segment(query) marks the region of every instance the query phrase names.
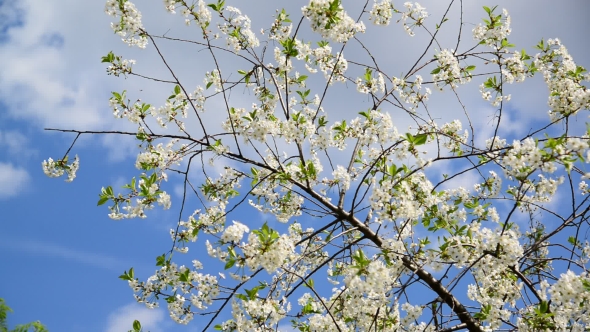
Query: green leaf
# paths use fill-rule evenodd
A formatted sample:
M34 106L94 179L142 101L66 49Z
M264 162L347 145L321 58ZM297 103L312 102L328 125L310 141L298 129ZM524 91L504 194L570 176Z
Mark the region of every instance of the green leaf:
M108 200L109 202L109 197L104 196L100 198L97 204L97 206L98 206L105 204Z
M190 271L191 270L187 269L185 271L179 274L179 280L183 282L188 282L189 280L189 275Z
M166 258L164 253L156 258L156 266L165 266L166 264Z
M414 135L414 138L413 143L416 145L422 145L426 143L428 135L426 134L416 134L418 135Z
M133 325L133 329L136 331L140 331L141 329L141 325L139 321L138 320L134 320Z
M549 309L549 303L546 301L541 301L539 304L539 309L541 313L547 313Z
M101 63L112 63L114 61L115 57L112 51L110 51L107 55L102 57L101 59Z
M124 274L120 275L121 276L117 277L123 280L133 280L134 273L133 272L133 268L132 268L128 271L130 272L125 271Z
M432 70L430 74L437 74L442 70L440 69L442 68L438 67L436 68L433 70Z
M236 261L234 258L229 258L224 267L225 270L229 269L235 265Z
M178 85L176 85L174 89L174 91L176 95L180 94L181 90L180 86Z
M328 41L319 41L321 42L317 42L318 47L320 47L321 48L326 46L330 44L329 43Z
M298 83L301 83L305 81L308 77L307 75L301 75L297 80Z

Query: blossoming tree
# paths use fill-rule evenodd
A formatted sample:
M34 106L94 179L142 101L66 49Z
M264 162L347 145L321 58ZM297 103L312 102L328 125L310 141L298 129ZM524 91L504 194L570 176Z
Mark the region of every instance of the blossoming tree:
M129 45L154 50L173 79L154 77L134 69L135 62L112 52L103 57L108 74L141 77L161 85L170 95L157 107L132 98L127 92L113 92L109 103L115 117L134 123L136 132L53 129L82 134L133 135L141 148L134 163L139 173L122 188L103 187L97 205L108 205L111 219L146 218L153 207L171 208L170 182L180 181L184 189L177 205L180 212L177 228L170 230L172 249L157 257L153 276L136 276L132 268L121 276L133 290L136 300L150 307L165 305L176 322L186 324L197 317L206 330L241 331L299 330L304 331L488 331L501 329L586 331L590 326L590 276L588 272L588 193L589 131L581 120L590 105L590 92L584 84L590 77L557 39L536 42L537 54L516 51L510 40L510 17L507 11L483 6L484 20L470 32L472 39L458 38L447 46L436 36L449 25L449 13L459 13L459 38L464 29L462 1L451 1L446 11L432 23L425 8L414 2L398 7L388 0L362 1L348 9L338 0L311 0L297 13L278 8L273 22L255 32L248 16L226 2L164 0L167 12L180 13L195 39L153 34L144 27L139 9L128 0L107 0L106 13L115 18L111 28ZM547 116L526 132L501 136L503 115L510 101L510 85L541 74L549 91ZM381 68L392 56L368 47L369 37L398 22L409 35L423 33L430 41L398 77ZM199 61L211 64L200 85L190 87L164 55L163 46L173 42L195 46ZM487 125L494 130L483 138L471 119L479 116L462 101L462 86L477 81L483 102L495 110ZM73 180L80 160L67 160L74 143L62 159L42 162L46 175ZM442 121L447 106L432 102L434 89L454 97L461 119ZM192 256L192 265L178 263L193 252L188 248L205 249L210 257ZM336 101L356 98L369 105L363 109ZM456 181L467 175L476 182Z

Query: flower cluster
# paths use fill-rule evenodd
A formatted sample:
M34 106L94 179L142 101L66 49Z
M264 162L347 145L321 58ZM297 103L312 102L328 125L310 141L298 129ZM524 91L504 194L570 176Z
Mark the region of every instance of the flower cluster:
M158 108L157 110L152 107L150 108L151 116L156 119L161 128L166 128L168 123L173 122L178 125L178 126L181 131L185 130L184 123L183 121L178 121L176 116L180 113L182 118L188 118L189 99L193 96L191 95L187 98L185 94L181 90L178 85L174 93L166 100L165 105Z
M290 306L282 304L278 301L271 299L254 298L250 299L241 299L240 301L232 300L232 313L233 319L226 321L221 326L221 331L234 331L238 330L249 331L270 331L272 326L277 326L280 320L284 318L289 310ZM265 326L264 330L261 326Z
M422 85L423 79L421 75L415 75L415 80L412 82L402 79L395 77L393 79L393 89L397 92L399 96L405 103L409 104L410 110L416 110L421 102L426 102L429 98L431 92L430 88L425 88L423 93L422 90Z
M309 59L306 64L306 68L312 73L317 72L316 66L323 73L325 78L330 84L335 81L342 82L346 81L344 74L348 68L348 63L341 52L332 55L332 48L327 44L326 44L312 50Z
M292 26L291 21L288 16L284 9L277 13L276 17L270 29L269 35L269 39L274 40L280 41L284 40L290 36L292 30Z
M397 22L403 22L404 31L405 30L409 36L414 36L415 34L413 30L415 26L422 26L425 20L428 16L427 10L418 3L405 2L404 6L407 10L402 13L402 17ZM408 23L408 19L410 19L412 23Z
M226 20L224 24L219 24L219 30L227 36L227 45L236 53L245 49L259 46L259 41L255 34L251 29L251 21L246 15L242 15L240 10L234 7L228 6L224 9L230 13L228 17L223 16Z
M111 199L114 204L108 208L112 212L107 216L114 220L138 218L148 218L144 211L153 209L156 202L165 209L169 209L171 205L170 195L160 189L159 185L156 181L155 177L149 177L143 176L138 182L139 192L135 186L135 178L132 182L132 185L126 185L125 188L129 188L131 191L128 195L124 196L120 194L117 196L114 195L111 187L101 189L101 199ZM135 196L135 204L131 203Z
M365 7L357 21L347 14L341 0L311 0L301 10L319 41L304 35L305 27L294 27L285 9L277 11L273 23L255 34L249 17L222 0L208 4L204 1L164 0L166 10L200 26L203 40L195 43L208 50L217 65L204 75L204 82L190 94L179 81L161 107L127 99L126 92L111 94L110 103L114 116L136 124L140 150L134 164L143 173L124 187L128 192L116 195L111 187L102 188L98 205L112 202L109 216L114 219L144 217L156 205L171 208L171 196L161 187L172 170L185 175L185 194L192 192L198 197L182 203L201 206L169 232L174 249L156 259L157 271L143 283L134 277L132 270L124 274L138 301L152 308L163 298L174 321L185 324L198 315L232 315L214 329L230 332L238 330L269 331L282 327L282 320L293 318L293 328L303 331L433 331L465 323L465 316L487 331L502 329L508 324L527 330L582 330L590 324L587 263L590 255L590 245L583 237L585 200L576 197L590 192L583 162L590 162L590 132L569 121L560 135L558 126L547 126L509 144L497 135L483 142L471 123L467 131L459 120L438 124L439 114L427 102L431 93L428 84L441 89L469 82L475 66L460 67L460 61L491 64L497 68L480 87L481 96L496 106L511 98L503 92L506 83L521 82L538 71L544 76L550 91L549 103L552 121L590 108L589 75L573 59L557 39L540 43L534 60L523 52L509 52L510 17L506 11L499 15L485 6L488 18L473 30L473 36L488 52L473 48L459 55L441 44L434 60L422 59L400 78L387 75L377 53L366 51L373 64L343 58L344 43L367 45L354 37L365 30L362 20L367 18L376 25L387 26L396 12L409 36L429 15L419 3L404 3L405 12L395 9L391 0L375 0L372 9ZM108 0L105 11L121 20L112 27L129 44L144 47L149 36L141 24L141 15L128 0ZM334 81L350 84L371 103L350 117L334 119L327 111ZM172 262L172 254L194 252L197 239L205 243L208 256L218 259L227 271L218 275L225 281L199 271L204 267L197 260L189 267ZM431 289L433 297L475 302L436 310L434 304L403 296L417 285ZM74 161L46 159L42 167L47 176L74 178L79 162L77 156ZM134 63L110 53L103 59L111 75L130 74ZM582 191L567 190L569 203L553 210L549 204L567 178ZM222 101L225 116L221 128L210 123L220 114L203 114L208 104ZM261 226L248 213L230 223L231 215L248 209L267 221ZM548 242L554 239L574 228L581 230L565 244ZM527 228L521 217L536 218L543 213L548 219ZM548 278L555 266L573 268L558 278ZM304 214L312 217L315 229L301 227L310 219L294 220ZM432 64L432 82L424 82L421 74ZM225 67L231 58L246 64L246 68ZM440 322L420 322L431 310ZM393 122L413 123L401 134ZM193 185L195 166L202 172L199 185ZM185 121L192 106L199 121ZM333 290L325 287L320 274L327 276ZM350 64L352 70L365 70L364 75L346 73ZM448 162L453 174L439 174ZM185 169L175 170L183 159L189 159ZM291 297L298 297L296 310L291 309ZM172 134L168 126L178 127L180 133ZM236 91L243 88L246 93L236 98ZM428 271L445 271L436 277ZM155 140L173 138L168 144ZM514 208L507 213L503 202ZM271 46L254 51L261 44Z
M334 178L334 182L339 184L341 192L342 191L347 191L350 187L351 176L345 167L338 165L336 169L333 171L332 175Z
M207 88L214 86L216 92L221 92L223 88L222 83L220 72L216 69L215 69L210 72L207 72L204 79L204 83L205 83Z
M500 192L502 185L502 179L498 176L496 172L492 171L489 171L490 177L486 179L484 183L474 185L474 189L479 193L480 197L484 198L488 198L488 197L492 198L497 196Z
M467 76L464 77L461 72L457 58L454 54L454 51L445 49L435 56L437 60L438 66L433 72L433 80L438 88L442 90L443 86L448 85L455 89L457 86L456 82L463 84L469 81L469 77Z
M67 173L68 178L64 181L68 182L72 182L76 176L76 173L79 167L79 159L77 155L76 155L72 163L68 164L68 156L62 159L55 161L51 158L46 159L42 163L42 167L45 174L49 177L59 177L66 173Z
M373 71L367 70L364 78L358 77L356 81L357 91L364 94L370 94L368 93L374 94L378 92L385 93L385 83L383 75L380 73L378 73L376 78L371 75Z
M118 17L120 19L118 23L111 23L111 27L115 33L119 34L124 42L131 46L137 46L144 49L147 45L147 40L141 20L142 16L133 3L127 0L107 0L105 7L105 11L109 16Z
M178 323L183 324L187 324L192 320L194 316L191 310L193 308L201 310L205 309L212 304L214 299L219 295L219 289L217 277L207 274L197 272L197 270L202 269L202 265L199 261L193 260L193 270L185 266L178 266L174 263L166 263L162 262L162 266L155 274L148 278L146 282L141 282L134 278L132 270L121 277L128 280L129 286L133 289L136 300L141 303L145 303L148 308L152 308L157 307L157 296L162 296L166 289L172 288L175 294L168 296L168 308L171 318Z
M113 75L117 77L122 74L126 76L128 74L132 74L132 67L137 61L130 59L124 59L120 56L116 56L113 52L109 52L106 56L102 57L102 63L111 63L107 68L107 75Z
M134 166L138 169L145 170L157 169L160 173L163 179L167 179L164 172L173 165L179 165L183 157L182 153L183 149L182 147L178 150L173 149L178 144L178 139L173 139L164 146L163 143L149 146L146 152L139 153Z
M386 26L390 24L392 18L394 6L390 0L382 0L381 2L377 2L377 0L375 1L371 10L369 19L376 25L381 25Z
M484 20L485 24L480 24L472 30L473 36L474 39L482 44L487 45L497 50L506 47L506 43L502 43L511 32L510 23L511 25L511 19L506 9L502 9L502 15L495 15L491 9L484 7L489 16L489 20Z
M312 30L318 33L324 38L338 42L346 42L357 33L363 33L366 29L362 22L356 23L344 10L339 0L311 0L307 6L302 7L302 13L311 23Z
M466 144L468 136L467 130L463 131L463 133L459 133L462 131L462 125L459 120L455 120L449 123L445 123L439 131L445 136L443 146L454 153L460 153L462 145Z
M233 221L233 225L227 227L223 233L220 240L224 243L239 243L241 240L244 234L249 232L249 228L245 225L237 221Z
M502 63L502 73L504 77L504 82L511 84L516 81L517 82L523 82L526 78L529 71L524 61L528 56L524 53L515 51L512 56L507 58L503 58Z
M537 46L544 51L535 57L534 64L543 75L550 92L548 102L550 108L549 115L553 121L557 120L560 116L567 116L576 114L580 110L590 108L590 90L582 83L590 81L590 76L583 67L577 66L567 50L558 39L549 39L546 46L542 42Z
M250 232L248 238L248 242L244 244L242 249L245 257L245 265L249 267L253 271L259 267L263 268L269 273L273 273L280 267L293 257L295 245L288 235L284 234L280 236L273 230L266 232L263 231Z
M186 7L182 9L182 14L185 19L185 24L188 26L191 22L191 18L196 21L203 30L207 29L211 21L212 17L211 12L208 8L207 4L202 0L198 0L196 4L194 4L190 7ZM176 14L177 4L183 5L185 3L178 0L164 0L164 4L168 13ZM199 8L195 11L195 7Z
M590 286L590 276L586 271L578 275L569 270L565 273L561 274L558 280L550 287L548 292L551 297L551 311L555 313L555 330L563 330L567 329L578 330L582 330L590 325L590 318L586 314L590 308L590 293L588 289Z

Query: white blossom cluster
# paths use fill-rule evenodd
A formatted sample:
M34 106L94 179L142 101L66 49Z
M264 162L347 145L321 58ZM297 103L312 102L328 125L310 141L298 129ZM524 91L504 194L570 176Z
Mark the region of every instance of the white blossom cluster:
M211 85L215 87L215 91L217 92L221 92L223 88L222 83L220 72L216 69L215 69L210 72L207 72L204 79L204 83L208 86L210 86Z
M407 302L402 305L402 310L406 311L407 315L402 318L401 324L404 326L410 326L415 321L422 315L423 308L419 305L414 306Z
M181 11L182 15L185 19L185 23L187 26L190 25L191 21L195 20L203 30L207 29L211 21L212 17L211 11L209 10L206 2L202 0L198 0L197 2L190 7L184 7ZM164 0L164 4L167 11L172 14L176 14L177 5L182 6L186 4L182 1L174 0ZM198 9L195 12L195 6Z
M350 187L351 177L347 170L347 169L340 165L338 165L336 169L335 169L332 174L335 183L338 183L341 191L347 191Z
M223 233L220 240L224 243L239 243L241 240L244 234L249 232L249 228L245 225L237 221L233 221L233 225L227 227Z
M188 112L189 104L185 95L181 93L166 100L165 105L161 106L156 110L155 108L150 108L151 114L152 116L162 128L166 128L168 123L173 122L178 125L180 131L185 130L184 123L183 121L177 121L177 116L180 112L181 117L186 119L188 116Z
M534 64L542 73L550 92L548 102L550 108L549 115L553 121L557 120L560 116L567 116L576 114L580 110L590 108L590 89L581 82L586 81L590 81L590 74L581 72L576 75L579 68L575 63L567 50L558 39L549 39L547 42L548 51L535 56Z
M360 77L357 78L356 83L357 87L357 91L364 94L375 94L378 92L385 93L385 81L383 75L378 72L377 77L373 77L368 81L367 81Z
M108 15L119 19L119 23L111 23L111 27L113 31L123 37L122 40L130 46L137 46L144 49L147 45L147 38L144 32L144 28L141 20L142 16L133 3L127 0L107 0L105 7L105 11Z
M279 47L275 47L274 52L274 58L277 65L278 70L283 73L289 73L293 68L293 66L291 58L284 55L280 48ZM283 86L285 82L281 82L280 85Z
M251 199L248 201L251 206L264 213L271 213L276 217L278 222L287 222L290 218L301 215L301 207L304 201L303 197L293 192L290 186L279 189L275 189L274 182L268 181L264 181L252 190L252 195L256 198L256 202Z
M541 283L540 295L546 300L550 297L551 301L548 307L552 315L551 323L553 324L552 330L557 331L564 331L568 330L575 331L584 331L590 324L590 317L586 314L590 308L590 293L587 286L590 281L590 276L587 271L577 274L570 270L561 274L555 283L551 286L545 279ZM524 331L535 331L525 319L518 317L518 329ZM534 308L534 307L527 307L521 315L526 317Z
M511 84L514 82L523 82L526 78L528 71L521 52L515 51L510 58L502 58L502 73L504 77L504 82Z
M440 131L445 137L443 145L446 148L450 151L457 152L461 151L462 146L467 143L468 135L468 131L466 130L461 133L462 129L462 125L459 120L455 120L449 123L445 123L442 127Z
M352 138L357 140L361 146L370 148L374 144L386 144L400 139L400 136L389 113L382 112L375 110L371 110L366 112L364 117L357 117L351 120L349 125L342 129L344 123L338 122L331 126L330 130L333 136L328 142L329 146L335 147L341 150L345 150L347 140ZM378 153L377 150L369 150Z
M276 326L280 320L284 318L289 310L289 304L285 305L280 302L273 299L271 300L257 299L241 300L232 300L232 313L233 319L222 323L222 331L240 330L247 331L271 331L273 326Z
M277 239L268 244L261 242L259 236L251 232L248 237L248 241L242 248L245 258L245 265L254 270L260 267L264 268L268 273L274 273L277 269L290 260L294 258L294 253L295 245L288 235L283 234Z
M485 198L491 198L495 197L499 194L502 187L502 179L498 176L496 172L492 171L489 171L490 177L487 178L484 183L474 185L474 189L479 193L480 197Z
M221 32L226 35L226 41L228 46L236 53L243 49L258 47L260 44L258 39L255 34L251 29L251 21L248 16L242 14L240 10L231 6L228 6L224 8L229 14L228 18L224 16L226 22L218 26Z
M311 0L301 11L322 39L317 46L291 36L293 27L286 12L279 10L270 28L261 30L274 45L266 51L265 64L252 49L262 44L251 29L251 20L235 7L198 0L188 7L185 1L164 0L165 9L174 14L179 9L187 22L199 23L207 48L250 61L237 80L215 68L205 74L204 83L188 95L179 82L162 107L127 100L126 94L113 93L110 103L114 115L138 125L137 139L143 143L134 165L143 172L137 186L134 179L127 196L112 194L112 188L103 189L100 204L107 198L113 201L109 216L114 219L141 217L157 204L170 209L172 197L160 187L171 167L187 157L211 158L209 167L204 162L201 186L195 186L186 178L203 206L170 231L174 251L185 254L197 239L204 241L208 255L222 262L231 277L221 285L218 277L198 272L204 267L196 259L189 268L158 257L158 270L143 283L125 272L136 299L151 308L158 306L157 297L166 299L171 318L184 325L206 310L215 312L214 302L231 304L232 318L214 328L223 331L275 331L285 319L294 318L294 328L304 331L437 331L441 326L421 321L430 309L429 305L403 299L406 288L418 283L425 287L436 278L426 271L444 271L453 295L463 302L465 293L470 301L466 309L484 331L499 330L509 323L523 330L535 330L541 320L538 308L546 300L553 315L546 330L585 330L590 324L590 280L586 265L590 257L590 246L583 238L570 240L573 250L561 245L553 254L570 249L571 257L559 256L574 268L551 281L542 278L554 268L549 260L540 272L519 271L548 257L551 247L544 228L528 228L524 235L519 230L524 225L516 214L535 216L551 211L549 205L567 178L578 181L579 196L590 193L582 163L590 162L590 141L587 133L573 136L574 126L568 127L565 135L541 138L536 133L510 143L498 136L468 143L469 133L458 120L438 125L426 103L431 92L427 85L456 87L470 81L469 67L462 69L454 50L444 48L437 54L433 82L424 82L419 68L406 77L392 77L370 64L363 77L346 77L349 63L329 42L347 43L366 29L361 20L350 18L339 0ZM489 62L500 67L500 83L494 79L480 86L482 97L497 106L511 98L502 91L502 83L522 82L537 69L544 77L550 91L549 101L551 121L590 109L590 95L586 83L590 77L574 61L558 39L549 40L531 64L525 52L507 52L511 18L505 9L500 16L485 6L491 21L472 30L475 40L494 49L460 56L475 57L490 53L498 58ZM324 99L328 86L334 82L350 82L375 105L350 118L329 118ZM112 27L128 44L145 47L148 35L141 23L141 15L128 0L107 0L106 13L121 19ZM405 2L405 12L397 11L390 0L375 0L371 10L363 12L376 25L390 25L393 13L399 13L405 30L412 36L415 28L423 26L429 13L417 3ZM228 111L220 132L209 132L209 123L202 125L204 136L188 136L184 123L191 105L200 121L209 98L220 97L223 91ZM437 182L439 170L430 166L462 158L478 178L468 187L447 188L447 175ZM66 160L43 160L43 171L52 178L66 174L71 182L80 164L77 156L70 165ZM189 145L173 140L166 144L152 141L167 134L154 135L150 120L163 127L177 125ZM396 113L384 110L390 102L417 122L402 134L394 124ZM229 222L231 213L245 201L251 206L240 206L270 219L258 227L250 214ZM322 72L326 88L320 92L298 71L305 67L310 74ZM318 219L319 228L303 230L296 218L306 213ZM130 73L134 60L123 60L118 67L110 60L109 74ZM580 223L580 209L560 221L564 228ZM252 97L245 105L240 98L228 99L238 85ZM209 169L218 167L218 160L230 162L217 177L210 177ZM322 273L334 287L314 286ZM263 269L270 280L252 288ZM515 209L508 215L497 205L507 201ZM538 234L539 248L524 243ZM226 44L216 42L215 26L220 30ZM331 227L321 228L325 219L336 217ZM295 314L289 296L299 297ZM449 320L456 320L458 307L453 307ZM211 86L216 93L206 97L203 92ZM212 26L211 7L219 24ZM243 179L251 184L247 190L242 188ZM368 67L350 60L351 66ZM363 252L368 249L375 253L370 257ZM419 112L424 105L428 117Z
M168 304L168 308L171 318L178 323L183 324L187 324L194 318L192 308L203 310L208 308L219 294L218 278L214 276L197 272L197 270L202 269L202 265L199 261L193 260L193 270L185 266L178 266L174 263L163 266L145 282L141 282L136 279L128 281L130 287L133 289L136 300L141 303L145 303L148 308L153 308L158 306L158 302L154 301L155 296L163 293L166 289L170 289L177 294Z
M71 182L75 179L77 170L79 169L79 159L77 155L76 155L73 162L67 165L67 158L62 160L54 161L51 157L43 161L42 164L43 172L49 177L59 177L66 173L67 177L66 182Z
M379 25L386 26L390 24L393 14L393 10L394 8L392 2L389 0L382 0L379 2L375 0L369 16L370 21L374 23L375 25Z
M148 187L148 195L141 197L135 199L135 204L132 203L132 198L138 196L138 193L134 190L127 198L117 197L118 202L108 208L112 212L107 215L114 220L138 218L147 218L145 211L155 208L153 203L157 203L165 209L169 209L171 206L171 202L170 195L164 191L160 190L160 186L156 183L155 183ZM145 180L141 179L138 184L140 188L145 185ZM121 203L124 206L120 207Z
M168 178L164 175L165 171L173 165L179 165L182 160L182 148L178 151L174 149L178 142L177 138L168 142L165 146L161 143L150 146L146 152L139 153L134 166L138 169L142 169L146 170L155 168L161 172L163 179L167 179Z
M502 16L498 19L500 20L499 24L494 24L490 21L486 24L480 24L472 30L473 38L477 41L487 45L497 50L502 49L503 47L502 42L511 32L511 19L507 10L503 8L502 12ZM494 17L497 16L492 13L489 15Z
M322 37L332 41L341 42L346 42L356 34L365 32L365 27L362 22L356 23L344 10L342 6L339 2L337 8L331 8L334 1L328 0L310 0L307 6L302 7L302 14L310 21L312 30L320 34Z
M129 74L132 72L132 67L136 62L135 60L131 59L124 59L122 60L116 59L119 60L117 63L113 63L107 67L107 74L110 75L118 76L122 74L124 75Z
M345 82L346 78L344 75L348 68L348 62L344 57L344 55L340 52L332 55L332 47L328 45L325 45L309 51L309 56L305 65L308 71L312 73L316 73L318 69L323 73L325 78L330 84L335 81L340 82Z
M425 206L431 206L435 204L441 203L441 199L437 196L431 193L433 186L423 173L415 173L414 175L398 182L393 178L382 181L379 186L375 186L372 192L370 199L371 205L375 212L378 219L385 221L393 221L399 219L417 220L423 216L425 212ZM424 207L421 201L427 202ZM373 179L373 183L376 183L377 179ZM424 194L425 198L418 198ZM442 210L442 215L446 212Z
M413 111L417 109L420 103L428 101L431 92L430 88L425 87L423 92L422 89L422 85L423 79L421 75L414 75L415 80L412 82L408 81L395 77L393 79L393 90L397 92L399 96L405 103L409 105L409 109Z
M440 53L435 55L438 65L437 70L439 71L433 74L433 80L438 88L441 90L444 86L449 85L453 88L457 88L457 82L463 84L469 81L469 77L463 77L461 73L461 69L457 58L454 54L454 50L443 49Z
M407 11L402 12L402 17L398 21L398 22L402 21L404 29L409 36L414 36L415 34L413 30L415 26L422 26L425 20L428 16L426 9L416 2L415 3L409 2L405 2L404 5ZM412 22L407 23L409 19Z
M287 39L291 34L292 29L293 25L291 23L285 24L283 23L287 23L288 18L286 14L283 9L283 11L277 13L276 17L270 29L268 36L270 40L274 40L281 41Z

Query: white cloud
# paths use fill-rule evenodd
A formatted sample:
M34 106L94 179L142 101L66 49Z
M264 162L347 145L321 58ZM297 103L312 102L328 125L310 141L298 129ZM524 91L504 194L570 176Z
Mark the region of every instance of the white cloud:
M116 258L105 255L87 252L74 248L69 248L54 244L45 242L11 238L0 236L0 245L14 250L28 252L37 255L43 255L61 258L63 259L76 261L84 264L112 271L120 272L129 265Z
M0 199L4 199L16 196L20 193L25 189L27 184L30 180L30 176L25 169L13 166L12 164L0 162L0 189Z
M28 147L29 139L19 131L11 130L0 130L0 147L6 147L9 154L14 155L20 156L18 157L36 155L37 151Z
M46 126L66 126L87 127L103 122L97 111L98 100L96 91L100 83L84 74L88 71L88 62L93 61L99 65L99 58L89 56L93 48L81 47L80 38L92 28L92 23L96 22L96 15L82 19L79 13L84 12L80 6L72 6L75 2L57 4L52 1L38 2L25 0L3 8L4 17L17 21L14 16L21 16L22 24L13 26L5 32L4 42L1 47L3 60L0 66L1 75L0 82L0 98L7 108L8 114L20 119L33 120ZM77 10L78 14L70 11Z
M104 331L107 332L115 332L128 331L132 329L133 320L137 320L141 323L143 330L153 332L159 332L164 330L163 328L165 315L164 314L164 310L160 308L149 309L138 303L131 303L116 310L115 312L111 313L107 319L107 325Z

